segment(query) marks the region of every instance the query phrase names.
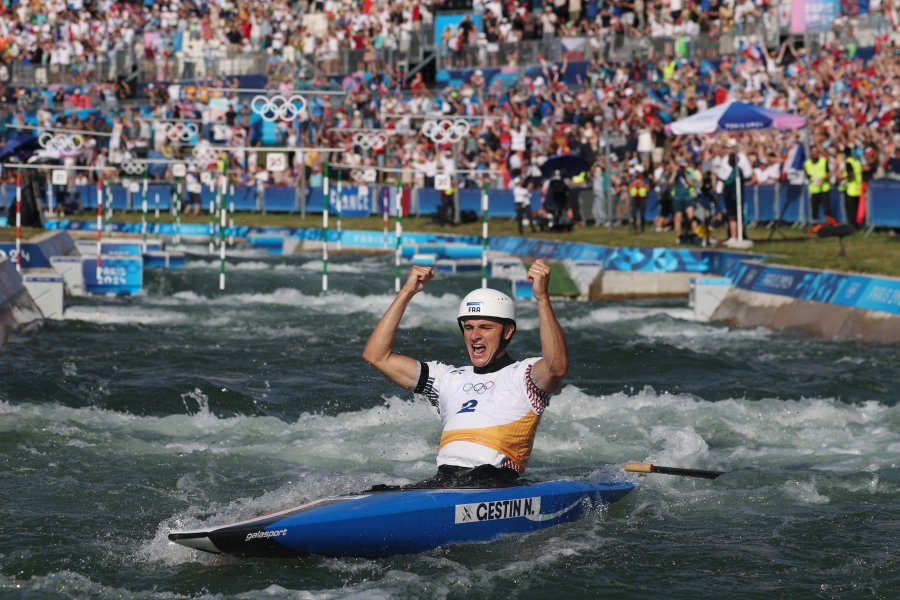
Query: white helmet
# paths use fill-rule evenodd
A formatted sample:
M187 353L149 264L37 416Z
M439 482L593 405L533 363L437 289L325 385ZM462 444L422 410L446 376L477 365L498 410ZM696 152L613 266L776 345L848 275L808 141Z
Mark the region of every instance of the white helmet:
M466 295L460 303L458 314L459 323L466 318L483 318L487 317L503 319L515 322L515 308L514 301L504 293L490 288L479 288Z

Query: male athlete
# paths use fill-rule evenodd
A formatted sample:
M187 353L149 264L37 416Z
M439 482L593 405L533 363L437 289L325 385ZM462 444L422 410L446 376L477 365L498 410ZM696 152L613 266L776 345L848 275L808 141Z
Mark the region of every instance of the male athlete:
M528 271L538 308L542 356L516 361L507 354L507 347L516 330L514 301L497 290L485 288L474 290L463 299L459 307L458 321L472 366L456 367L433 361L424 362L393 352L393 345L400 320L412 299L436 275L431 267L413 266L403 287L370 336L362 357L391 380L403 387L425 396L439 412L444 425L437 458L438 475L410 487L489 487L511 485L525 469L531 452L538 423L552 393L558 390L569 367L565 336L551 306L548 291L550 268L543 260L536 260Z

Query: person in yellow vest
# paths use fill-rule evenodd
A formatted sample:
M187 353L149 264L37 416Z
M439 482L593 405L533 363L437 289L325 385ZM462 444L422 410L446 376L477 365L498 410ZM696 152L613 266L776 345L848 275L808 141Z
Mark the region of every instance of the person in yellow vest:
M638 165L635 169L635 174L632 181L629 186L629 193L631 213L631 220L632 230L636 232L639 229L642 233L646 224L645 217L646 205L650 187L644 176L643 166Z
M842 161L843 165L841 182L840 187L844 197L843 199L847 223L855 227L858 225L857 218L862 192L863 179L862 172L862 164L858 159L854 157L851 151L848 149L844 151Z
M517 360L510 357L507 347L516 332L515 302L504 293L488 288L476 289L463 298L459 306L457 319L471 366L458 367L435 361L422 361L394 352L393 348L399 324L409 304L435 275L433 267L413 266L404 285L371 334L362 355L365 360L393 382L427 399L440 415L443 427L437 458L438 473L429 479L406 487L421 488L446 487L491 487L511 485L525 469L530 457L538 424L552 394L559 389L568 370L568 356L565 336L552 308L548 290L550 268L542 259L536 259L527 272L537 306L541 355Z
M809 181L808 186L811 208L811 220L818 220L820 211L827 217L833 217L830 202L830 196L831 184L829 180L830 172L828 159L818 146L810 146L810 158L805 161L804 168Z
M589 194L590 190L587 180L587 171L582 171L571 178L571 188L572 200L569 207L570 214L569 217L572 220L577 220L581 226L585 226L585 221L589 206L588 202L590 197Z

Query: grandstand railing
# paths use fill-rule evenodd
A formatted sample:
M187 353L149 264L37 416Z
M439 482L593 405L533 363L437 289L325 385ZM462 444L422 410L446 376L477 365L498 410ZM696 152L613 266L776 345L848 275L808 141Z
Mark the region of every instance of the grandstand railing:
M118 78L140 76L139 70L143 67L142 61L137 58L134 51L117 51L112 57L99 57L90 61L65 65L39 65L14 62L6 65L8 70L8 84L15 86L39 86L65 84L103 83L114 81Z
M804 186L777 184L746 186L745 219L751 226L767 223L782 223L804 225L811 223L809 198ZM280 213L321 213L323 209L322 189L318 187L299 189L295 186L273 186L238 185L229 199L234 201L235 210ZM900 228L900 179L878 179L869 182L865 226L875 228ZM387 194L393 204L396 193L395 184L379 184L363 187L345 185L342 192L344 216L357 217L381 214L383 197ZM441 191L431 188L415 188L408 214L423 216L436 214L441 201ZM490 217L509 218L516 216L512 189L495 189L488 192ZM125 185L115 183L111 188L114 210L140 210L141 194L129 192ZM576 214L591 220L595 198L590 188L573 189L571 198ZM96 185L83 185L72 189L68 197L83 210L96 209ZM481 189L463 187L459 192L460 209L481 215ZM155 199L158 194L160 210L171 210L174 188L167 183L156 182L149 185L148 197ZM832 188L830 213L843 222L847 222L840 193ZM15 184L0 184L0 208L6 208L15 202ZM650 192L644 215L649 223L659 213L659 202L655 192ZM214 196L205 185L201 195L203 206L208 206ZM539 210L541 203L541 192L535 191L532 196L532 209ZM54 188L53 204L64 198L59 189ZM331 210L337 212L336 200L332 191ZM624 214L629 211L616 210L613 214Z

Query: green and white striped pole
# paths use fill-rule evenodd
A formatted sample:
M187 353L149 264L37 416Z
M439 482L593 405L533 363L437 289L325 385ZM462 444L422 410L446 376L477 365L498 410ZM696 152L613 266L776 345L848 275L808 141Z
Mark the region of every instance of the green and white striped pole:
M215 234L215 221L216 199L218 189L216 177L214 173L209 173L210 177L210 181L209 185L211 194L209 204L209 253L214 255L215 249L215 243L216 239Z
M487 264L489 239L488 234L488 181L486 176L483 183L482 198L481 202L483 215L482 234L482 288L487 288L488 269Z
M402 196L402 179L400 174L397 175L396 202L396 218L395 235L396 239L395 256L395 293L400 292L401 272L400 262L402 249L402 234L403 228L402 221L403 217Z
M343 204L342 187L341 170L339 169L336 174L337 179L336 188L336 199L335 203L337 216L336 235L337 238L336 243L336 249L341 252L342 246L342 208Z
M154 223L154 239L159 239L160 221L160 195L158 191L155 194L155 200Z
M111 233L113 214L113 203L112 186L107 185L106 188L106 194L107 198L106 205L106 221L107 231Z
M184 178L178 178L176 185L176 195L174 207L175 213L175 221L174 242L177 246L181 244L181 220L183 204L183 192Z
M235 187L232 182L229 189L230 192L228 200L229 222L228 244L234 246L234 205Z
M322 284L322 292L328 292L328 226L330 199L329 196L329 165L327 161L324 166L323 189L323 214L322 237L323 261Z
M225 241L226 221L227 213L225 201L225 195L227 191L228 182L227 177L227 159L222 159L219 163L220 172L219 179L219 187L218 202L220 218L219 245L220 253L220 266L219 289L224 291L225 289L226 239Z

